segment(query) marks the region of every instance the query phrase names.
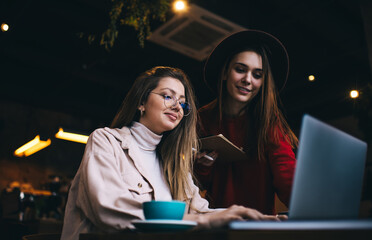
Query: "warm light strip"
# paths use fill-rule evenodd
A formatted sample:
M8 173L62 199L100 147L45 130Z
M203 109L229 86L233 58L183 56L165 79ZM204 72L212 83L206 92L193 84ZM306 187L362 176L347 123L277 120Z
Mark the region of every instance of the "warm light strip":
M36 145L35 145L24 152L24 156L26 157L35 153L39 151L44 148L45 148L51 144L51 140L49 139L46 141L41 141Z
M59 130L56 134L55 137L61 139L71 141L73 141L86 144L89 136L78 134L66 132L64 132L62 128L59 128Z
M46 141L41 141L39 135L37 135L34 139L27 143L22 146L16 150L15 149L14 155L20 157L24 156L26 157L50 145L51 144L51 140L49 139Z

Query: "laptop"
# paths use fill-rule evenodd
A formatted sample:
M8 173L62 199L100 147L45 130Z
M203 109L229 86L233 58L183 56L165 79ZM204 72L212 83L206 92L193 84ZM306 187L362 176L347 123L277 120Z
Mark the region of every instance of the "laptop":
M306 221L311 222L309 226L314 227L314 221L327 220L331 227L341 227L345 224L339 224L341 219L348 226L352 226L352 221L358 219L367 149L367 144L360 140L318 120L309 115L304 115L302 122L297 155L297 161L289 208L288 221L278 222L256 222L252 221L236 222L230 223L230 228L235 229L245 229L274 228L283 226L288 227L299 226L306 229ZM328 220L335 220L333 225ZM295 222L301 222L301 224L292 224ZM327 226L322 223L318 226ZM372 222L368 222L370 227Z

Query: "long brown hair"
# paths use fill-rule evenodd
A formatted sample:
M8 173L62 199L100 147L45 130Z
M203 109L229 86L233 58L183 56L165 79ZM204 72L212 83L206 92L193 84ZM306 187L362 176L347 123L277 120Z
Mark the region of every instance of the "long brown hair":
M161 141L157 147L157 153L165 176L169 185L173 199L182 200L187 200L187 191L190 191L189 180L189 175L192 171L193 156L192 151L193 148L197 149L197 141L196 126L197 116L194 92L187 76L182 70L175 68L161 66L157 66L141 74L135 81L132 87L125 98L111 125L112 128L120 128L124 126L130 127L134 121L139 121L140 115L138 107L147 101L149 93L158 86L159 81L165 77L171 77L179 80L183 85L185 89L185 97L191 108L191 112L188 116L184 116L180 123L172 130L164 133Z
M262 57L263 77L263 82L259 92L241 111L245 114L247 114L251 124L250 128L247 129L253 132L253 136L254 140L249 142L254 145L249 149L257 149L257 152L250 152L258 156L259 161L265 161L268 150L279 145L281 138L283 138L293 148L297 146L298 140L296 136L290 128L282 112L279 107L281 104L276 87L267 52L269 50L266 46L260 45L239 49L231 54L226 60L220 75L218 85L218 94L217 103L219 115L219 121L221 122L222 118L224 103L223 99L228 95L227 90L223 80L225 79L229 71L231 71L230 64L233 58L238 54L245 51L253 51Z

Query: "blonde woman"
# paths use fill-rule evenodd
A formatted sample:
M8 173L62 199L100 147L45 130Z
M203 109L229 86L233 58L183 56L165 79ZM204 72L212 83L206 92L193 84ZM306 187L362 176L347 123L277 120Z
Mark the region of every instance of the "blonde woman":
M188 79L181 70L168 67L156 67L147 71L138 77L125 99L110 128L102 128L95 131L90 135L80 167L72 183L67 203L61 240L78 240L79 233L100 232L117 232L126 228L132 228L131 220L144 219L142 208L142 202L153 200L180 200L192 204L190 213L185 215L184 219L196 221L199 228L220 227L233 220L249 219L264 220L279 220L273 216L266 216L255 210L238 206L233 206L224 210L216 211L208 208L208 202L199 196L199 190L194 184L191 177L193 157L193 148L197 148L196 128L197 114L195 110L194 95Z

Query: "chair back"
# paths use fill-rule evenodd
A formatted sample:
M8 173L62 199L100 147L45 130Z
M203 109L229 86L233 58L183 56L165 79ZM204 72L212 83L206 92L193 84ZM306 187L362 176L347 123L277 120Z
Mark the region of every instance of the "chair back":
M42 234L38 234L26 235L22 237L22 240L60 240L61 234L62 233L40 233Z

